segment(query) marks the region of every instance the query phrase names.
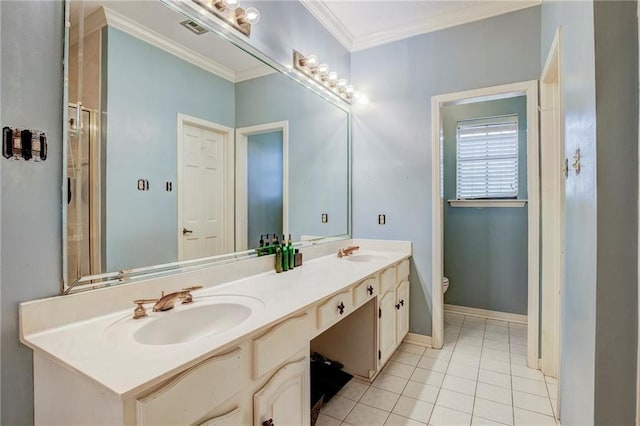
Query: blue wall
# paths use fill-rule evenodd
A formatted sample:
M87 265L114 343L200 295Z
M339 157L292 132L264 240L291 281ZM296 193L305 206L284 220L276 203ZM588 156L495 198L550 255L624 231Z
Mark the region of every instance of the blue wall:
M2 404L0 425L33 425L33 390L32 351L18 342L18 302L59 294L62 274L61 180L62 176L62 71L61 64L64 15L62 1L48 2L1 1L0 6L1 22L1 67L0 108L2 112L2 125L44 130L48 136L49 158L43 163L29 163L1 159L2 202L1 219L1 318L1 368Z
M258 247L261 235L277 233L282 237L283 193L283 170L282 131L277 131L252 135L247 138L247 176L248 198L248 249Z
M413 257L410 280L411 286L410 330L418 334L431 335L431 112L430 98L434 95L501 84L538 79L540 72L540 7L520 11L428 34L357 52L352 55L352 74L355 84L371 97L371 103L354 109L353 142L353 206L354 236L360 238L403 239L413 241ZM387 213L386 226L376 225L377 213Z
M289 227L293 240L299 241L302 234L322 236L339 235L348 233L348 176L346 172L348 161L348 148L345 143L348 132L347 114L292 80L280 74L272 74L263 77L242 82L236 84L236 107L237 127L242 127L285 120L289 121ZM321 213L328 213L328 223L321 224Z
M177 261L177 191L166 192L164 182L171 181L175 186L177 178L177 152L176 148L177 114L181 113L233 128L235 123L234 84L110 26L108 30L106 57L108 82L107 86L106 175L106 230L106 271L111 271ZM150 191L137 191L137 179L149 179Z
M461 208L453 207L444 202L444 275L450 279L450 286L445 296L445 303L450 304L527 315L528 268L527 207L521 208ZM518 177L519 185L518 198L527 199L527 132L526 97L508 99L444 107L442 112L444 129L444 200L456 199L456 135L458 121L462 120L511 114L518 114L518 155Z

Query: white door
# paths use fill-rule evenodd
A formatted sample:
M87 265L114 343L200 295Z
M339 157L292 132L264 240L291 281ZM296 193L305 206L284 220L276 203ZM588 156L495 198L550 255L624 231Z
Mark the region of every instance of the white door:
M396 291L396 344L399 345L407 334L409 330L409 281L403 281L398 287Z
M182 129L182 168L178 186L181 202L181 223L178 223L179 255L179 260L184 260L217 255L225 252L224 231L226 227L225 220L225 179L226 151L228 147L228 137L226 133L187 124L183 124Z
M261 390L254 394L254 426L302 426L310 424L309 387L309 360L305 356L302 360L290 363L281 368L265 385Z
M383 365L392 354L396 347L396 315L395 300L396 298L395 291L389 291L379 300L379 366Z

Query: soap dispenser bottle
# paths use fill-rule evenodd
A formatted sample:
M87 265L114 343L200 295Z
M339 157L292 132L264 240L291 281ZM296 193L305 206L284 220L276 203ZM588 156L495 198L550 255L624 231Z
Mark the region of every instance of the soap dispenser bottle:
M284 271L288 271L290 269L289 264L289 252L285 237L283 233L282 240L282 263L283 269Z
M295 266L295 251L293 245L292 246L291 234L289 234L288 242L287 246L288 250L289 262L289 269L293 269Z
M282 251L279 243L277 239L277 237L275 237L275 244L274 242L275 250L275 268L277 273L281 273L282 271L283 266L282 259Z

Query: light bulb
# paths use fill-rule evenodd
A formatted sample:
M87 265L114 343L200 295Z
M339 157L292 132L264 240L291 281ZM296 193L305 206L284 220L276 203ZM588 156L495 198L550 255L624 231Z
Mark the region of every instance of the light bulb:
M343 88L345 88L347 85L347 80L343 78L341 80L340 78L337 82L338 87Z
M319 60L317 55L311 54L306 57L306 66L310 68L315 68L318 64L318 62Z
M333 71L331 72L329 72L328 77L329 81L334 82L338 80L338 76L337 72Z
M362 94L358 91L353 91L352 95L354 99L358 99L361 95Z
M234 10L239 7L240 1L241 0L223 0L223 3L225 7L231 10Z
M254 7L251 7L247 8L244 15L246 20L249 24L255 24L259 21L261 16L259 10Z
M327 64L320 64L317 70L319 74L323 76L329 73L329 68Z
M354 92L354 87L351 85L347 85L345 88L346 93L351 94Z

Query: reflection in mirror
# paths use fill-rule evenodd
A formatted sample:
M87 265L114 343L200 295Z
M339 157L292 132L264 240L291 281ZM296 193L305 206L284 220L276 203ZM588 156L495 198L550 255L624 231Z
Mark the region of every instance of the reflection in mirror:
M256 248L263 234L292 236L293 241L349 234L349 114L344 106L335 105L222 38L195 25L180 25L188 19L157 1L72 1L68 66L69 70L66 167L67 203L66 285L83 277L218 255ZM327 224L320 221L324 213L328 215Z

